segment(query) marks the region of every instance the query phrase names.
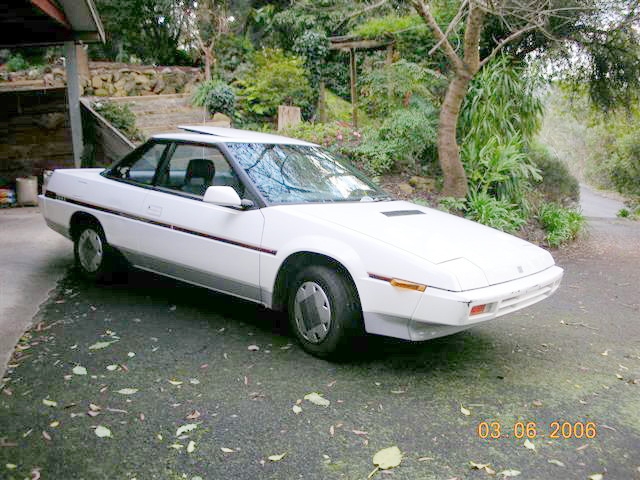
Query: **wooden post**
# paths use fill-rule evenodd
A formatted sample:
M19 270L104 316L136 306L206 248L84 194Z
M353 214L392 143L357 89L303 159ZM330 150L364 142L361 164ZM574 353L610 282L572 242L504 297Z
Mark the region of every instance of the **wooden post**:
M319 93L318 106L319 116L320 122L325 123L327 122L327 116L326 95L325 84L323 80L320 80L319 85Z
M301 110L299 107L289 106L278 106L278 131L281 131L285 129L290 126L295 126L301 122Z
M391 43L387 45L386 54L386 60L385 62L387 66L391 65L393 62L394 49L394 45L395 44Z
M356 82L357 78L356 67L356 52L355 48L350 48L350 77L351 91L352 113L352 121L354 129L358 129L357 108L357 97Z
M82 124L80 106L80 94L76 44L72 41L64 42L65 63L66 69L69 116L71 129L74 160L74 164L76 168L80 168L83 144Z

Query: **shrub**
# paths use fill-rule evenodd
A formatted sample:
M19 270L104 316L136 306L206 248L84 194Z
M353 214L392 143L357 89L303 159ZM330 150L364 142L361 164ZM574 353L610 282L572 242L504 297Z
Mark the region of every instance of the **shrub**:
M197 106L205 107L209 114L222 113L233 119L235 115L236 97L232 87L219 80L210 80L199 85L192 98L192 103Z
M535 143L527 149L528 158L539 171L542 178L535 184L547 201L563 204L579 201L580 191L579 183L575 177L570 173L568 167L544 145Z
M617 146L617 150L612 158L613 164L610 171L611 178L618 191L622 193L634 195L640 195L640 133L634 131L620 138Z
M237 82L243 108L249 114L262 119L271 119L276 117L278 105L294 105L300 107L306 114L313 106L314 94L309 83L302 59L284 54L281 50L273 49L263 49L254 55L252 64Z
M539 209L537 218L541 226L546 232L546 236L545 240L550 247L558 247L574 239L581 232L585 225L585 218L581 213L573 209L565 208L558 204L554 203L543 203Z
M386 118L378 129L370 129L366 132L362 143L355 152L364 162L366 169L375 174L381 174L396 168L410 168L416 171L426 162L435 159L437 114L432 106L424 102L415 101L409 108L395 110Z
M29 68L29 64L20 53L14 55L9 57L8 61L6 63L6 70L9 72L13 72L25 70Z
M526 222L522 210L516 205L512 204L505 200L495 198L484 192L477 193L471 192L468 198L464 209L466 218L505 232L513 233L519 230Z
M363 74L359 82L361 86L361 93L360 102L370 115L383 116L398 108L406 108L412 97L417 96L428 101L435 101L434 91L438 91L444 84L443 77L435 72L415 63L400 60L389 65L384 65Z
M136 119L134 114L126 103L120 103L103 101L93 103L93 108L112 124L117 129L123 133L129 140L135 142L143 140L142 134L136 126Z

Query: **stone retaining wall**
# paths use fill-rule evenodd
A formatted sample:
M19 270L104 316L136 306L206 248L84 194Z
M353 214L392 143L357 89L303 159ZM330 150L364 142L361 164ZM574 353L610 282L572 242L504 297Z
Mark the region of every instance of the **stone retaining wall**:
M184 67L157 67L105 62L89 62L89 76L80 75L80 82L83 95L104 96L133 96L184 93L190 93L204 77L198 68ZM66 85L66 74L65 69L59 66L48 66L43 69L33 69L17 72L0 71L0 90L7 90L27 86L57 87Z

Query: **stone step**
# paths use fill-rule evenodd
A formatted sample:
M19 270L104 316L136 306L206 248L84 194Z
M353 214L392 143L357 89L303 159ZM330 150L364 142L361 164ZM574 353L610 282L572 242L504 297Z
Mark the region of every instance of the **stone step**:
M149 114L141 117L136 115L136 124L138 128L143 128L167 125L174 125L194 123L199 124L204 121L208 120L208 116L203 116L201 112L192 111L188 112L166 113Z

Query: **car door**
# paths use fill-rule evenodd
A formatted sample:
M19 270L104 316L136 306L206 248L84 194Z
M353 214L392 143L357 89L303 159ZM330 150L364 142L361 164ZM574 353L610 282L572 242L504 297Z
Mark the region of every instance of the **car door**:
M242 198L244 194L244 186L219 148L213 145L200 145L177 142L157 173L154 190L149 190L144 200L142 209L143 229L140 239L140 253L139 266L172 277L255 301L260 301L259 268L260 246L264 223L264 217L259 209L243 210L204 203L203 196L209 185L231 185Z
M156 169L162 164L165 153L170 144L165 142L150 141L125 157L116 165L103 174L107 179L104 184L107 188L96 188L87 194L98 203L103 211L112 214L101 217L101 221L110 244L117 248L129 259L139 250L139 241L141 224L138 219L143 206L143 202L148 190L152 186Z

